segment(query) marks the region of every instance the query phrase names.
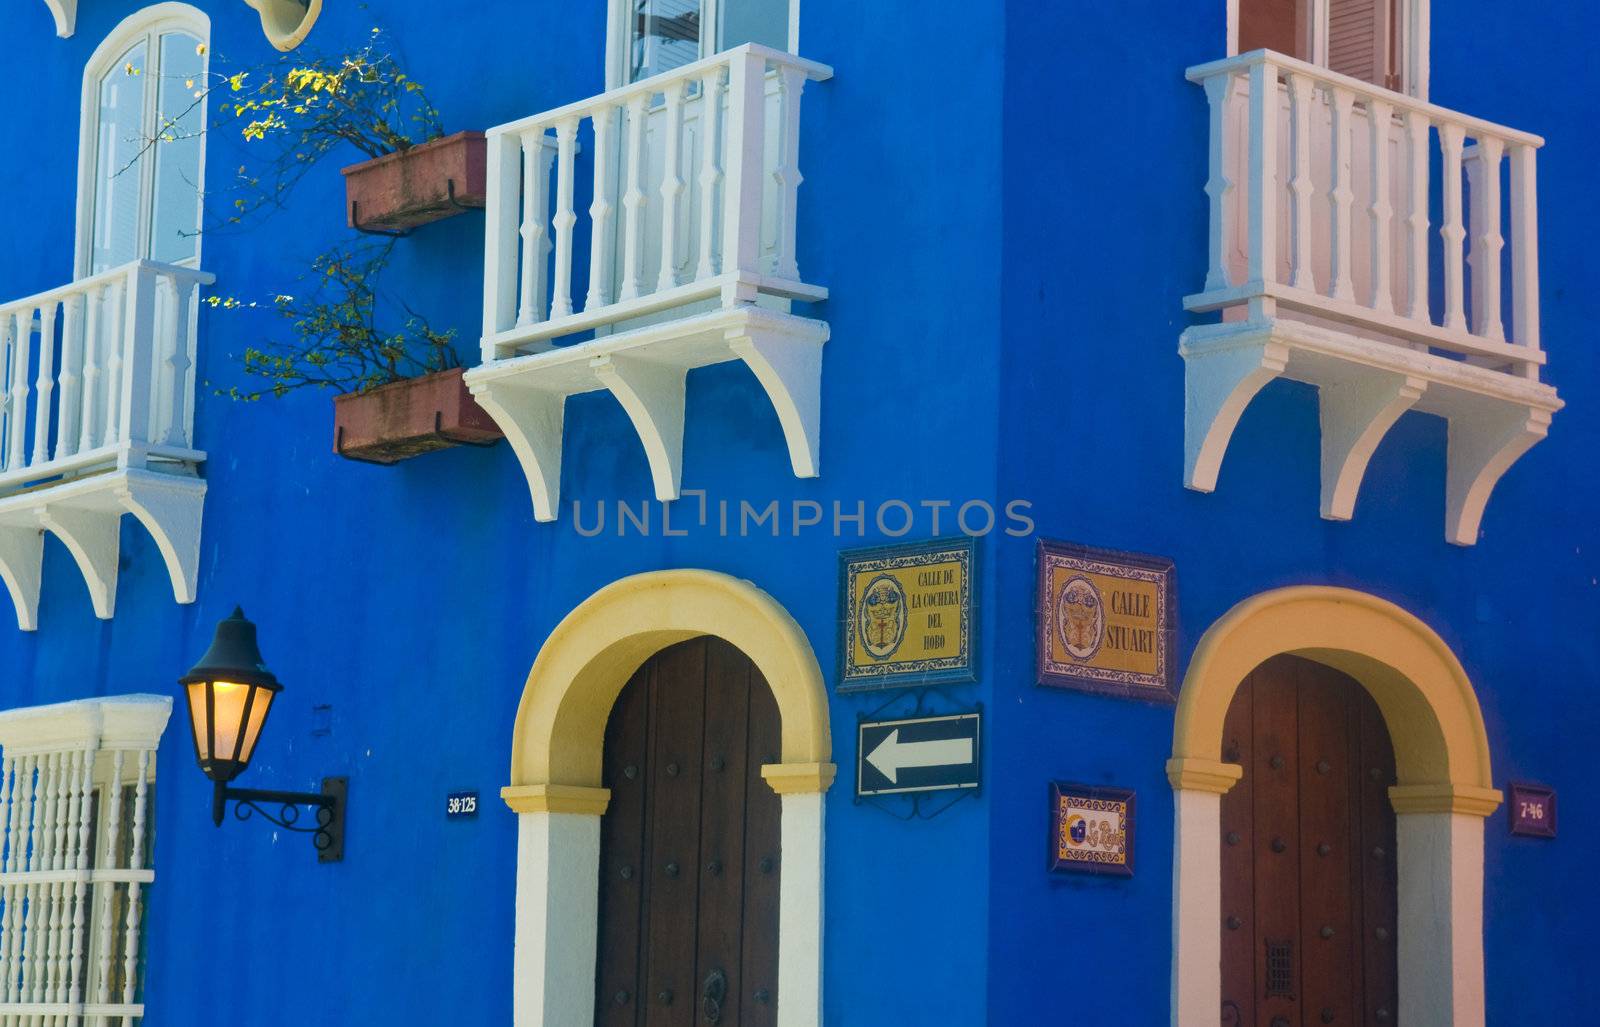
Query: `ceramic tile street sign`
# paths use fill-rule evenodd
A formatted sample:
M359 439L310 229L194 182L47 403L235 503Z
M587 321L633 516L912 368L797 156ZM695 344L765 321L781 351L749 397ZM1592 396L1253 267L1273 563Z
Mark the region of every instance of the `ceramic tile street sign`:
M1176 700L1173 648L1176 627L1175 574L1172 560L1043 540L1037 546L1036 621L1037 683L1170 704Z
M1508 785L1510 826L1513 835L1547 838L1556 838L1556 794L1554 789L1542 785L1513 782Z
M975 680L976 631L973 613L976 578L976 545L972 537L841 552L840 574L840 668L837 690L847 692Z
M1051 782L1050 870L1129 876L1133 874L1134 793L1129 790Z
M980 780L981 713L969 713L880 721L862 721L858 727L857 797L978 788Z

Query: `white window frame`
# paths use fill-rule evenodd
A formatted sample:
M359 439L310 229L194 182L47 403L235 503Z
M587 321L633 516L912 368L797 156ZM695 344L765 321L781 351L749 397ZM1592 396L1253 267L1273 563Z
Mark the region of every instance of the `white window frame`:
M203 88L210 61L210 18L200 10L186 3L164 2L141 9L122 21L98 46L86 64L83 77L80 122L78 182L74 260L74 279L86 278L91 272L96 191L100 83L125 52L142 38L149 40L147 65L159 68L159 36L177 29L199 38L206 49L198 88ZM146 159L141 169L137 258L149 255L149 223L153 210L155 161ZM153 124L159 88L147 87L143 122L147 127ZM197 233L195 255L178 262L179 266L199 268L202 236ZM200 138L199 181L205 182L205 135ZM203 214L203 189L197 193L197 231ZM208 112L203 99L198 113L204 125Z
M1402 49L1400 53L1400 72L1404 94L1426 102L1429 98L1430 63L1431 0L1393 0L1402 6ZM1303 0L1310 8L1313 28L1310 51L1313 56L1311 63L1327 66L1329 0ZM1240 0L1226 0L1227 57L1237 56L1239 51Z
M633 0L608 0L606 51L606 87L608 91L628 84L629 54ZM714 43L708 39L707 26L714 33L720 22L720 6L740 0L702 0L702 25L700 47L700 57L710 56L715 52ZM798 55L799 35L800 0L789 0L789 24L787 36L787 52Z
M130 695L0 711L0 1021L11 1023L20 1013L70 1019L110 1018L129 1025L144 1018L143 890L153 884L152 815L157 750L171 714L172 700L167 696ZM136 791L130 821L122 818L122 794L130 785ZM127 866L120 865L119 840L124 833L132 839ZM110 984L120 971L125 984L122 994L112 994ZM112 962L119 939L125 943L120 966Z

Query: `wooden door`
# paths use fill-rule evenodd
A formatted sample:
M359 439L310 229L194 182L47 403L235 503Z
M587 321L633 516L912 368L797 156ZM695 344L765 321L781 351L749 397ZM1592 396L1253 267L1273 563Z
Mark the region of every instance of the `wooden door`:
M1395 817L1386 792L1395 779L1393 748L1376 704L1356 681L1321 664L1283 655L1259 666L1240 687L1227 714L1223 759L1244 766L1243 779L1222 798L1222 1024L1292 1027L1326 1024L1393 1025L1397 1006Z
M637 671L613 707L605 739L603 781L612 798L602 823L596 1023L606 1025L757 1027L775 1022L777 976L780 800L760 776L761 765L780 759L780 721L775 699L761 674L741 652L720 639L702 637L663 650Z

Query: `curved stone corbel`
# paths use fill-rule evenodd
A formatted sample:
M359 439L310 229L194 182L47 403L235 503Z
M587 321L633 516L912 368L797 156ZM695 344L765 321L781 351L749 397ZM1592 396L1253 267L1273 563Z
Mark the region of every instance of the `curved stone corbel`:
M75 30L75 20L77 4L77 0L45 0L45 4L52 15L58 37L65 38L72 36Z
M104 620L112 619L114 613L120 550L119 526L122 511L84 508L55 504L40 509L38 515L40 524L61 540L72 555L85 581L96 617Z
M6 525L0 527L0 578L9 593L15 608L19 629L25 631L37 631L37 618L42 580L43 532L38 527Z
M680 493L686 376L686 369L612 354L594 358L589 365L597 378L617 399L627 413L644 446L658 501L676 500Z
M1404 374L1382 375L1374 373L1319 388L1321 435L1321 516L1326 519L1343 521L1351 519L1364 474L1377 446L1403 413L1412 407L1427 388L1426 380Z
M505 435L524 472L530 491L536 520L542 522L555 521L559 502L565 398L564 394L516 386L500 379L471 384L471 391L476 401L493 419Z
M743 329L730 329L726 336L731 351L746 363L764 389L777 414L788 448L794 473L799 478L819 477L819 453L822 349L826 339L825 333L819 337L788 333L766 332L753 333Z
M1496 483L1511 465L1546 435L1551 421L1551 411L1532 407L1511 407L1494 410L1473 410L1469 416L1449 417L1446 488L1446 538L1453 544L1465 546L1476 542L1483 512Z
M206 484L203 480L130 471L125 482L117 492L117 499L149 532L163 557L172 585L176 602L186 605L195 602L196 596L201 527Z
M1244 343L1229 343L1211 348L1183 349L1185 364L1185 487L1202 492L1214 491L1226 448L1244 410L1263 387L1284 372L1288 356L1287 348L1265 337Z

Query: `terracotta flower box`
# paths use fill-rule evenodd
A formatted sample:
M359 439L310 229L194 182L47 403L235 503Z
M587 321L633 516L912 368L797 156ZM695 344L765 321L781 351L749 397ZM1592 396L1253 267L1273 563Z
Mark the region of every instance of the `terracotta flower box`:
M335 453L350 459L385 464L460 444L488 446L503 438L501 430L472 397L463 380L463 369L457 368L378 387L363 393L350 393L335 397Z
M484 208L486 201L486 141L482 132L461 132L342 169L346 184L349 227L370 231L398 233L454 215L468 208Z

